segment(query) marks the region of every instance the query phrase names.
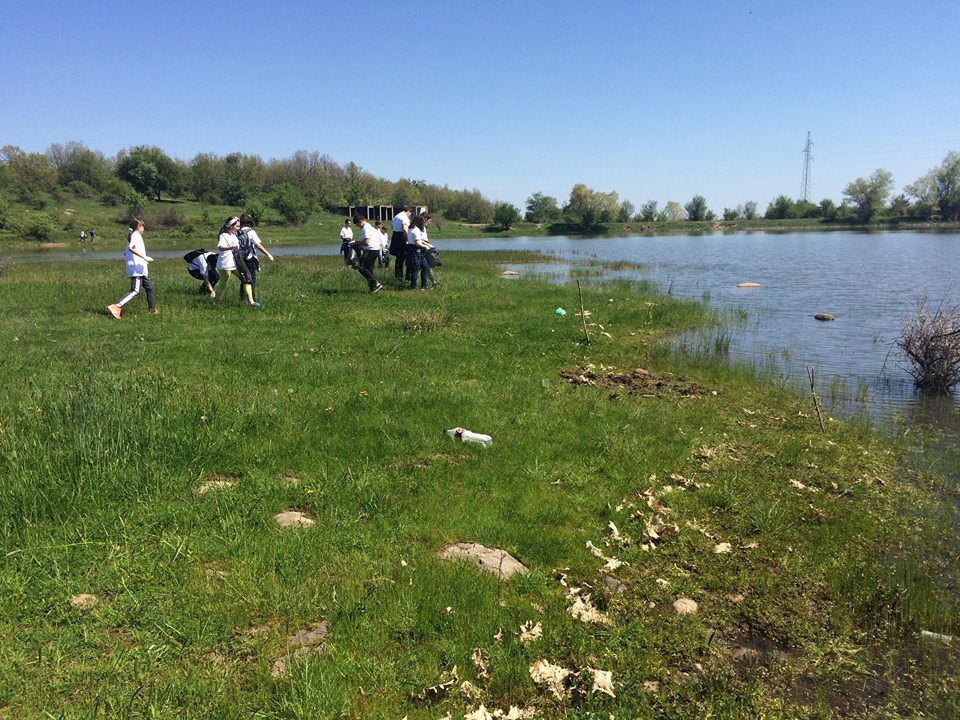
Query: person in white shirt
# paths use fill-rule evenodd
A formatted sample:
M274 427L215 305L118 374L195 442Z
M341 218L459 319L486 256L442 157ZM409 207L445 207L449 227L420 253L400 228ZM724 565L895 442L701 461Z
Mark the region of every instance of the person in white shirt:
M240 217L241 227L237 234L240 253L244 260L249 274L251 290L255 301L257 301L256 282L256 276L260 268L260 264L257 255L257 251L261 252L273 263L274 257L265 247L253 226L255 221L250 213L243 213Z
M344 266L352 266L352 256L350 252L350 245L353 240L353 231L350 225L351 222L349 218L344 221L344 226L341 228L340 235L341 242L340 251L344 258Z
M240 244L237 235L241 226L240 218L232 215L222 226L218 239L218 252L217 269L222 273L222 286L225 288L231 274L236 275L241 283L241 290L245 297L248 305L252 307L260 308L261 304L254 300L250 275L244 260L239 251ZM220 290L222 295L225 290Z
M376 221L375 226L376 229L380 235L380 251L377 260L377 268L389 268L389 254L388 250L389 246L389 241L380 221Z
M125 252L126 271L131 283L130 292L114 304L109 305L107 309L115 319L120 320L123 307L140 293L141 288L145 289L149 311L153 314L160 314L155 305L153 286L148 276L148 264L154 260L147 255L142 235L145 228L142 220L134 217L133 226L130 231Z
M207 293L212 298L216 298L215 286L219 279L219 274L216 269L217 253L207 253L204 247L184 255L184 259L187 263L188 273L194 278L202 281L199 291Z
M371 224L367 222L364 216L356 214L353 221L361 232L360 242L362 254L359 265L356 269L367 281L371 293L377 293L383 286L376 280L373 269L380 252L380 232Z
M428 213L423 213L414 218L407 235L407 276L411 289L415 289L418 271L420 275L420 286L421 290L427 289L427 280L430 279L431 285L435 285L436 283L425 256L426 251L433 247L429 242L426 229L432 219Z
M395 257L395 279L402 279L404 275L403 271L406 255L407 234L410 226L412 214L413 206L407 206L401 212L394 216L392 224L392 234L389 249L389 253Z

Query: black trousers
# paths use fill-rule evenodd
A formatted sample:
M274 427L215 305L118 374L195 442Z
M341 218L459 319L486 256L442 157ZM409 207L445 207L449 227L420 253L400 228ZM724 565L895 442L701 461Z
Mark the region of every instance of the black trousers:
M392 235L389 248L390 254L395 256L395 277L403 279L404 275L403 270L406 256L406 236L404 232L400 231L394 231Z
M379 256L379 250L364 250L361 257L360 264L356 269L367 281L371 292L373 291L379 283L376 279L373 270Z

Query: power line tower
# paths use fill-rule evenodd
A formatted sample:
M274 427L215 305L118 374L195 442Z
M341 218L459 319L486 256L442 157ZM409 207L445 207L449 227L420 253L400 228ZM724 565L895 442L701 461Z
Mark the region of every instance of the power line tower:
M804 157L804 165L802 181L802 198L805 202L809 200L808 196L810 187L810 171L812 159L812 149L813 143L811 139L810 133L808 130L805 146L803 151Z

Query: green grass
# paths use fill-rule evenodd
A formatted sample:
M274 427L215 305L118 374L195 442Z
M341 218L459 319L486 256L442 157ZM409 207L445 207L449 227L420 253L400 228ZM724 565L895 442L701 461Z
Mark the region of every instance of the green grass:
M891 717L923 711L930 717L953 717L957 708L956 653L906 642L921 629L956 634L956 606L927 555L934 547L942 558L953 514L941 508L936 525L918 525L933 501L925 483L907 483L889 446L861 429L834 421L822 435L806 400L756 384L753 370L721 367L704 357L678 358L666 351L667 335L711 321L702 305L649 295L642 285L584 287L585 306L608 332L583 345L576 287L500 278L497 262L523 262L521 254L449 253L436 291L366 293L362 279L332 258L285 258L267 267L259 281L263 312L241 306L236 282L211 303L176 260L151 265L161 316L150 316L137 298L117 323L103 309L127 289L121 262L5 266L0 277L0 479L0 717L440 718L477 708L455 692L429 706L410 700L453 668L480 688L486 708L535 707L539 717ZM527 669L539 657L575 670L590 667L612 671L617 698L589 692L576 707L535 687ZM702 388L693 396L564 383L559 372L589 367L679 375ZM507 582L436 558L438 549L464 539L506 549L532 570ZM325 653L296 662L277 679L270 672L289 635L322 620L330 624ZM586 625L570 617L559 572L608 612L610 625ZM627 563L612 574L625 584L622 595L606 591L588 541ZM678 526L646 551L645 524L655 516L644 492L656 493L664 521ZM491 448L455 444L440 432L457 424L494 436ZM293 507L317 519L312 528L281 530L272 515ZM543 639L523 646L516 634L524 621L542 622ZM490 678L480 678L469 658L478 646L491 655ZM670 606L681 595L697 600L700 614L679 617ZM89 612L69 607L74 593L95 593L100 602ZM198 495L201 481L228 478L236 485ZM758 647L755 662L734 661L732 647ZM634 541L623 547L611 539L610 522ZM731 554L713 553L719 542L731 543Z

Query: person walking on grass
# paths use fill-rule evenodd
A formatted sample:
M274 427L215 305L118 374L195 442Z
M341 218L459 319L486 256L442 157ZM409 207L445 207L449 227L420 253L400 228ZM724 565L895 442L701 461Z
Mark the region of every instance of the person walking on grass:
M381 221L375 221L375 227L380 236L380 251L377 260L377 268L389 268L388 240L386 234L382 227Z
M218 239L218 251L217 270L222 274L222 285L224 289L231 274L236 275L241 283L241 292L250 307L261 308L260 304L254 300L250 276L244 260L239 250L239 241L237 235L241 226L240 218L236 216L230 216L222 227Z
M427 290L427 280L429 279L432 287L436 285L436 281L426 259L426 252L433 247L429 242L426 230L431 220L429 213L422 213L413 220L407 235L407 276L411 289L415 289L417 282L417 274L420 274L420 290Z
M361 232L360 243L362 255L357 270L368 282L370 292L375 293L382 289L382 284L377 281L373 271L376 262L380 254L381 244L381 234L372 224L368 223L363 215L356 214L353 221Z
M250 284L254 300L257 301L256 278L260 265L257 255L258 250L265 255L273 263L274 257L263 245L257 233L253 228L254 222L252 215L244 212L240 217L240 229L237 234L240 253L244 260L250 277Z
M148 276L148 264L154 260L147 255L142 235L145 228L142 219L133 218L133 227L130 231L125 252L126 271L130 281L131 291L116 303L107 306L108 311L117 320L121 319L123 307L137 296L143 288L146 292L146 297L150 314L160 314L155 305L153 286Z
M341 238L340 253L344 259L344 266L354 266L352 250L351 246L353 242L353 232L350 219L344 219L344 224L340 231L340 240Z
M407 237L412 217L412 206L407 206L401 212L394 216L392 224L392 234L389 247L389 253L395 257L394 268L395 266L395 279L402 281L404 274L403 270L407 252Z

